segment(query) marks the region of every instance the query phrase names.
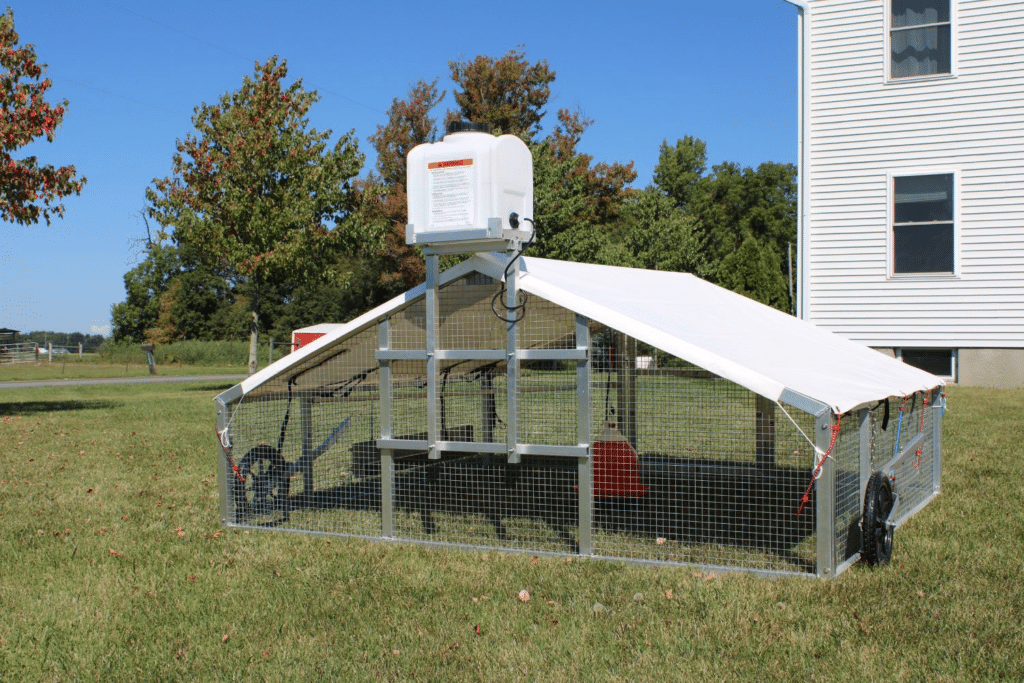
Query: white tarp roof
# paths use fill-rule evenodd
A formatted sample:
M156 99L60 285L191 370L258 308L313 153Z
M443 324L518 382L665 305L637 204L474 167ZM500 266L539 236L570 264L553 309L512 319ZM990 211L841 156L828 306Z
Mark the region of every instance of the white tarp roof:
M750 299L687 274L567 262L529 257L521 258L520 289L630 335L639 340L703 368L774 401L797 394L823 404L839 413L892 396L905 396L943 384L940 378ZM334 330L243 381L240 386L243 395L268 380L288 373L289 368L311 358L334 342L368 326L425 294L423 284ZM501 280L506 257L496 254L479 254L440 275L442 285L475 270Z

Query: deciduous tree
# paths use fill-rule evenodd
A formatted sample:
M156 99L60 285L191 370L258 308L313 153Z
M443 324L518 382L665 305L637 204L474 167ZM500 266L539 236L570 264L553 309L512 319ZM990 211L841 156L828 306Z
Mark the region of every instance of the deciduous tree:
M480 55L469 61L454 60L449 62L452 79L460 88L452 93L460 109L448 112L446 124L454 118L490 124L494 133L518 135L526 141L534 139L539 133L545 107L551 95L550 86L556 75L545 59L531 65L524 50L520 45L499 58Z
M430 82L420 81L410 88L405 99L394 98L388 110L388 121L378 127L369 139L377 154L376 170L360 183L360 219L383 227L383 240L381 244L371 244L359 254L365 269L378 275L365 282L369 304L380 303L388 297L422 282L424 277L423 259L418 251L406 244L405 226L408 221L407 192L407 155L412 148L420 144L435 142L438 138L437 121L431 112L444 97L446 92L437 90L437 78Z
M628 229L624 237L624 244L631 258L629 265L646 269L692 273L700 277L709 277L715 270L706 253L705 241L698 228L696 219L686 214L674 204L672 200L652 186L637 193L626 205L624 212Z
M706 257L709 278L721 285L783 310L789 310L785 263L788 246L796 238L796 169L794 165L764 162L755 169L729 161L715 165L707 173L705 142L687 135L673 145L662 143L653 186L692 221Z
M578 147L583 135L594 122L578 110L560 109L556 114L556 122L547 136L540 138L541 124L556 74L544 59L532 64L520 46L499 58L479 55L471 61L453 61L448 64L456 87L453 94L460 109L448 112L446 121L457 119L488 123L494 133L518 135L530 145L534 162L534 217L538 235L530 253L560 259L601 262L616 261L623 257L617 247L621 241L614 232L622 205L630 193L629 185L636 177L632 163L595 163L593 157L580 151Z
M670 146L665 139L661 144L659 152L659 161L654 171L653 184L673 201L677 207L684 211L688 209L694 197L699 191L706 169L707 155L705 142L690 135L676 141L676 146Z
M147 330L155 325L159 316L161 298L182 270L182 264L178 249L173 244L150 243L147 250L146 258L124 275L126 295L125 301L113 305L111 311L113 341L145 342Z
M782 272L779 256L771 245L762 245L752 234L744 240L737 250L725 256L719 264L718 273L718 283L724 287L767 305L783 310L788 310L789 302L786 280Z
M261 296L266 288L285 276L296 279L340 279L333 256L339 247L355 247L364 235L347 223L355 203L351 182L364 162L352 133L342 135L331 150L326 148L332 132L310 128L307 114L318 98L317 92L304 90L300 79L286 86L287 64L273 57L263 64L256 63L254 75L245 77L240 90L223 95L218 103L198 105L192 120L196 130L178 142L173 159L173 175L157 180L147 192L151 215L172 232L175 240L197 249L218 266L230 268L244 279L251 306L249 371L255 372Z
M52 216L64 216L64 196L80 194L86 178L76 178L75 166L40 165L35 155L15 160L13 153L41 137L52 143L56 128L61 125L68 103L65 99L51 106L44 97L53 82L41 76L46 65L38 64L34 46L30 44L18 47L19 36L15 29L13 11L9 8L0 17L0 97L3 111L0 117L0 219L23 224L36 224L41 218L50 224Z
M593 163L593 157L578 150L582 135L593 122L578 111L562 109L557 112L557 123L550 134L542 140L531 145L534 159L534 213L538 232L533 253L550 258L618 264L621 254L612 246L621 242L619 219L623 206L632 193L628 185L637 177L632 163Z

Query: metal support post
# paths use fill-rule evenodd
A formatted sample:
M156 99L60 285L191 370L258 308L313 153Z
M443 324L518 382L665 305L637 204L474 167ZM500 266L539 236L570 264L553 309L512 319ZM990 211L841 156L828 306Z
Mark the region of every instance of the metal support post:
M507 455L509 464L519 464L522 458L517 448L519 431L518 414L518 391L519 361L517 357L517 345L516 322L508 322L507 327L507 416L506 420L507 438ZM507 270L506 287L506 303L510 320L518 320L523 312L514 308L518 303L518 286L519 260L515 258L520 248L520 242L517 237L508 244L507 259L513 259L513 266Z
M481 419L481 442L490 443L494 441L494 434L496 410L496 401L494 390L493 378L489 371L485 371L480 375L481 395L481 408L482 412Z
M590 447L592 443L592 420L590 342L588 320L582 316L576 315L576 348L587 352L586 358L576 362L577 404L577 445L588 447L587 455L578 458L578 498L579 554L586 555L593 555L593 461Z
M858 412L859 438L859 483L861 495L860 502L860 510L864 508L864 498L868 481L873 471L872 450L872 411L865 408Z
M942 416L943 411L942 402L942 386L932 390L930 402L932 426L932 495L941 492L942 448L942 424L944 420Z
M301 450L301 458L302 466L301 473L303 484L303 496L307 498L313 493L313 458L311 454L313 447L312 408L312 400L307 396L302 396L300 400L300 429L302 437Z
M379 451L380 459L380 480L382 525L381 532L383 537L394 538L394 477L393 450L382 447ZM381 416L380 421L380 439L393 439L393 398L391 364L390 360L380 359L378 363L378 374ZM378 326L378 348L382 350L390 349L389 319L385 319Z
M439 321L438 306L439 255L429 253L426 257L426 284L425 301L426 323L426 379L427 423L428 459L440 459L440 453L437 448L439 437L439 423L438 414L439 404L438 369L436 354Z
M218 469L219 511L221 524L227 524L229 520L229 501L234 499L228 494L233 488L234 483L228 479L234 475L228 470L227 457L217 457ZM217 422L217 438L222 439L221 435L229 428L230 418L230 410L220 398L215 399ZM224 447L222 442L219 447Z
M757 466L761 468L775 468L775 403L755 393L755 458Z
M816 508L815 521L817 537L817 548L816 567L818 576L825 578L833 578L836 560L835 505L835 487L836 473L833 456L831 455L823 464L820 476L815 485ZM816 446L823 453L828 451L831 439L832 413L827 411L816 419ZM836 448L840 447L837 440Z
M619 430L634 449L638 449L637 408L637 384L636 364L637 348L635 338L620 332L617 336L618 357L616 361L617 373L617 395L616 408L617 426Z

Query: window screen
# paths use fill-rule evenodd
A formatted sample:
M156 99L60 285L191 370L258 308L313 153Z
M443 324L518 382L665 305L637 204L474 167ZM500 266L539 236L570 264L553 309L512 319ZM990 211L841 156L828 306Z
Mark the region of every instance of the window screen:
M891 79L908 78L951 73L951 24L949 0L891 0L891 32L890 37L891 59Z
M894 177L893 182L893 272L897 274L924 273L954 273L955 261L953 174Z
M950 377L954 375L953 364L953 351L949 349L904 349L900 352L904 363L941 377Z

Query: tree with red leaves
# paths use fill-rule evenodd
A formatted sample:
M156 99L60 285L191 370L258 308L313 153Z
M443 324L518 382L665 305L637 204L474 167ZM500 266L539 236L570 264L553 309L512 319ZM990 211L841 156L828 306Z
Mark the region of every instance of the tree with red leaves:
M350 216L356 203L351 183L364 162L352 132L341 136L332 149L326 149L332 132L309 128L307 114L319 97L316 92L303 90L301 79L286 87L287 63L272 56L265 64L256 63L254 75L245 77L241 89L222 96L217 104L200 104L193 117L195 132L178 141L172 176L154 180L154 187L148 189L149 214L172 233L174 241L200 252L211 265L234 272L248 291L251 312L249 372L255 372L261 297L273 283L289 278L296 281L343 279L335 270L337 249L354 249L369 237Z
M52 216L64 216L63 198L71 194L79 195L87 178L76 179L75 166L40 166L34 155L16 161L11 154L41 137L52 143L56 128L60 126L68 103L65 99L52 107L43 97L53 83L48 79L40 80L46 65L38 65L34 46L30 44L18 47L19 36L15 29L13 11L9 8L0 17L0 94L3 112L0 118L0 219L21 224L36 224L42 217L49 226Z

